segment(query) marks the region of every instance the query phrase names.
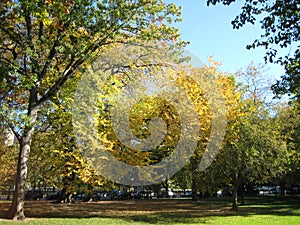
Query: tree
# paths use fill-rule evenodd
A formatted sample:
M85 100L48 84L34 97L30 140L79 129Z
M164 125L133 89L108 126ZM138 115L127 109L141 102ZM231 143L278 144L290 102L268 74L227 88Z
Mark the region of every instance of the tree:
M8 215L9 218L21 220L25 219L24 212L24 191L27 173L27 164L30 153L32 139L41 107L44 103L52 99L68 79L72 78L76 71L110 46L117 42L128 42L138 40L178 40L177 28L166 25L179 20L180 11L174 4L166 4L159 0L127 1L115 1L105 0L101 1L85 0L39 0L35 1L23 0L8 0L0 3L0 70L2 75L0 85L1 116L7 125L12 129L20 144L14 196Z
M247 184L262 184L266 183L273 177L280 172L280 168L281 158L284 154L285 148L285 142L281 137L280 125L272 116L270 106L265 102L267 90L266 82L261 71L251 63L244 72L238 72L245 82L245 85L240 85L241 92L242 96L237 103L236 108L239 116L230 116L228 122L231 126L231 129L228 129L225 137L224 146L220 152L214 165L217 171L221 172L227 180L227 185L232 186L233 198L233 203L232 208L238 211L238 191L242 196L241 202L244 203L244 189Z
M175 182L185 188L190 187L192 188L192 196L193 200L197 200L197 191L206 192L210 187L210 183L211 177L205 180L203 173L200 168L202 160L206 154L212 154L211 157L215 157L207 148L210 139L210 135L212 135L212 122L213 114L212 116L213 107L220 109L226 106L226 114L227 120L234 120L239 116L238 107L237 107L240 96L240 92L236 92L235 81L232 76L219 72L218 69L219 63L215 62L210 59L212 65L205 66L201 68L188 68L189 73L193 74L189 77L187 71L184 70L178 73L175 79L177 85L182 87L187 93L193 103L193 106L199 120L196 125L196 126L200 127L200 131L193 137L196 141L198 143L187 164L184 168L174 176ZM198 76L204 79L208 77L214 80L219 88L221 96L218 95L219 98L224 98L224 105L219 106L217 105L212 106L207 94L210 87L204 85L200 86L194 79ZM175 123L175 127L177 127L174 131L178 132L178 128L180 125L180 121L173 120L172 122ZM171 147L177 144L175 134L172 138L173 142L170 146ZM233 128L229 123L228 125L229 130ZM215 93L209 93L215 95L220 94L215 91ZM171 110L171 114L176 115ZM213 74L214 77L209 77ZM218 104L215 101L214 104Z
M61 195L57 202L73 202L72 196L80 190L87 189L87 186L91 188L102 183L103 178L96 174L90 165L86 161L82 155L82 153L76 144L75 138L73 134L73 128L71 118L71 110L73 99L71 94L74 92L76 81L67 83L62 89L63 91L54 97L51 102L47 102L41 111L39 116L43 122L43 124L37 127L34 134L31 147L31 156L29 160L28 173L28 177L33 181L34 187L41 182L50 184L61 189Z
M2 190L7 190L8 188L8 194L7 199L9 200L10 196L10 192L13 188L15 175L15 171L17 158L17 151L18 147L15 142L14 144L14 139L12 139L12 143L7 143L7 136L1 135L0 138L0 162L1 166L0 171L0 193L2 193ZM0 132L3 134L7 133L3 127L0 127Z
M271 78L266 75L264 69L264 65L256 65L252 62L250 62L250 64L243 70L239 70L237 73L237 80L242 83L241 84L243 99L247 99L252 101L254 104L257 103L263 103L268 107L274 103L273 99L271 98L272 96L271 86L273 82Z
M293 193L293 187L299 185L300 178L299 173L300 168L299 159L299 114L297 109L293 105L279 104L273 111L277 114L274 118L275 123L279 123L281 138L286 143L286 148L279 161L278 173L273 177L274 178L270 181L276 185L280 185L281 189L281 198L283 198L285 189L290 188L292 195Z
M196 130L195 127L201 128L201 138L198 133L189 135L187 141L181 144L189 148L190 143L200 141L199 147L198 160L195 164L198 169L202 153L205 149L207 143L211 132L210 124L211 120L210 104L206 98L205 93L210 87L206 86L207 84L201 86L195 82L196 77L203 78L203 84L211 77L216 82L212 74L218 77L216 80L229 105L239 95L234 93L233 80L218 73L216 63L201 69L183 67L182 65L176 65L177 69L170 68L170 65L162 69L155 67L141 67L119 70L117 57L108 56L106 59L111 64L107 66L95 64L98 67L109 68L113 67L113 71L108 69L109 77L104 83L95 81L88 80L81 85L82 89L77 96L87 100L82 102L78 107L76 122L76 129L84 142L88 139L89 145L88 150L95 159L107 160L107 163L100 163L99 169L107 173L105 165L111 161L107 155L103 156L100 152L104 149L110 152L118 160L134 166L150 166L168 157L174 150L178 143L183 130ZM123 164L113 165L114 171L110 172L109 176L113 177L114 173L119 175L116 179L122 179L128 175L132 177L125 182L143 182L145 177L160 178L157 174L149 169L140 177L136 177L137 173L131 174L129 169L124 169ZM178 109L168 102L170 95L178 95L175 88L181 87L184 91L184 96L180 96L174 101L186 101L190 98L192 103L182 110L186 117L185 122L190 127L180 128L184 125ZM154 135L160 133L164 134L162 141L152 149L145 152L139 149L134 144L139 145L144 139L154 137L155 141L160 139ZM151 128L151 122L158 117L163 120L168 129L164 131L163 129L156 133ZM127 83L133 82L136 78L136 74L145 74L143 81L149 84L146 88L142 85L131 86ZM80 116L87 111L92 112L88 114L97 119L92 122L97 127L97 131L92 131L91 133L91 120L86 121ZM122 101L117 100L113 98L121 93L122 89L129 93L129 97L119 97ZM122 117L128 122L122 124L121 135L115 128L119 129L120 117ZM114 107L118 109L118 121L112 122ZM92 94L85 88L93 84ZM96 69L93 73L103 73L106 71ZM192 117L201 117L201 122L195 121ZM189 108L193 108L196 113L190 114ZM137 65L140 65L141 59L137 56ZM126 59L126 55L122 60L132 60L132 56ZM99 139L104 145L99 149ZM224 110L222 106L214 106L220 110ZM96 105L93 94L96 93L95 99L99 101ZM133 102L129 112L127 107ZM216 90L213 90L211 95L215 94ZM92 104L97 106L93 110ZM152 80L157 81L151 85ZM160 95L159 91L163 92L162 96ZM185 161L186 156L181 160ZM126 51L131 51L127 47ZM115 182L123 183L119 180ZM190 71L193 75L189 76ZM188 123L193 120L192 124ZM173 86L169 84L173 82ZM179 166L177 164L172 167Z
M204 154L207 150L208 141L210 137L212 130L212 107L208 103L205 93L206 90L194 86L196 85L186 80L183 84L184 87L191 91L192 98L195 103L200 118L200 124L201 130L200 134L198 138L198 145L195 151L190 160L190 167L192 182L192 196L193 200L197 200L197 192L200 188L202 192L208 191L208 188L202 187L209 183L210 178L203 176L203 174L207 172L200 171L199 167ZM226 109L227 125L226 129L230 131L234 128L232 121L237 120L241 115L238 103L241 95L236 89L236 84L234 78L228 74L224 74L218 71L219 63L211 61L211 65L193 71L195 74L200 73L205 75L214 74L216 80L224 98L224 102Z
M255 107L252 110L248 108L253 106L251 104L245 107L249 110L244 116L235 122L235 127L234 134L228 139L224 148L218 156L219 157L220 169L226 177L228 177L230 183L233 189L233 209L238 210L238 190L243 191L247 182L259 184L265 183L278 172L278 164L280 161L281 154L285 147L285 145L281 138L280 134L279 127L274 124L272 118L269 116L267 111L263 109L259 109Z
M258 47L264 47L266 50L265 61L279 64L285 67L286 74L282 76L282 80L273 85L273 89L278 96L280 96L286 93L292 94L299 98L300 84L300 57L299 42L300 38L299 34L300 30L300 5L298 0L278 0L274 1L262 0L245 0L242 7L242 11L232 22L233 28L238 29L242 27L247 23L254 24L257 19L261 19L261 27L265 32L251 44L247 46L247 49L252 49ZM235 0L207 0L207 5L221 3L225 5L229 5L235 2ZM287 50L285 55L279 52L277 47Z
M180 170L172 179L173 181L175 186L180 189L184 191L184 195L186 191L186 190L191 188L191 175L190 171L189 164L188 164Z

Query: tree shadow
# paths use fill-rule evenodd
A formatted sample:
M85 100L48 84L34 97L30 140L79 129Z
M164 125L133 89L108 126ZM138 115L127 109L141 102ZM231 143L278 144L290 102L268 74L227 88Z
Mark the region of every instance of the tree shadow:
M246 205L240 207L239 211L235 212L231 210L231 206L230 199L226 198L214 198L202 199L197 202L185 199L165 199L114 201L103 201L87 203L79 202L72 204L53 204L48 201L30 201L25 203L25 213L27 217L32 218L102 218L119 219L128 222L143 222L151 224L170 224L187 223L191 224L196 223L211 223L211 217L243 216L262 215L291 216L289 215L300 216L300 197L288 198L284 200L280 200L276 198L246 198ZM5 218L10 203L6 202L0 202L0 218Z

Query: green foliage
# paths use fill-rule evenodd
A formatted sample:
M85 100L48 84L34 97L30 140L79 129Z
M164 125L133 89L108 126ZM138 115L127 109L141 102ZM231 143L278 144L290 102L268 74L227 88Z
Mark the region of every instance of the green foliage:
M179 38L176 28L166 25L171 22L179 20L180 10L173 4L167 4L157 0L145 1L96 1L88 0L62 1L58 0L36 1L20 0L22 1L5 1L1 3L0 18L1 45L0 49L0 68L3 75L0 88L1 114L7 120L12 120L15 124L14 116L20 117L18 126L19 130L29 123L29 119L15 115L14 110L25 113L29 104L38 106L54 96L60 89L69 77L73 76L74 71L111 45L117 42L134 42L138 40L151 40L168 41Z
M74 194L80 191L86 191L89 189L101 186L103 183L110 184L106 180L96 173L92 167L83 156L81 149L78 148L74 137L71 116L72 116L71 109L74 99L74 92L77 86L76 78L68 81L61 91L55 96L51 102L46 103L40 113L39 118L42 122L37 126L33 140L31 152L31 156L29 162L29 173L28 175L30 183L45 183L48 185L54 186L61 190L65 190L65 194Z
M180 9L172 3L167 4L160 0L138 1L134 0L124 1L119 0L115 1L105 0L101 1L89 0L9 0L0 2L0 70L1 74L0 91L0 120L4 122L5 126L9 126L14 132L20 144L20 151L15 193L9 217L17 219L24 219L23 206L27 169L27 163L30 153L30 149L34 131L39 125L37 121L43 104L54 98L68 80L73 78L77 72L110 47L118 42L127 43L142 40L154 40L164 42L174 42L180 44L178 29L171 26L170 23L179 21Z
M272 63L277 63L285 67L286 74L282 76L282 81L278 81L273 87L273 89L278 96L288 93L295 95L298 97L300 88L300 52L299 47L300 35L299 37L300 29L300 18L299 14L300 8L299 0L278 0L274 1L262 0L243 0L242 12L232 21L233 28L238 29L242 27L247 23L254 24L258 18L260 21L261 27L265 32L251 44L246 47L249 49L258 47L262 47L266 49L265 61L268 61ZM207 0L207 5L221 3L225 5L229 5L232 3L237 1L234 0ZM282 55L277 47L287 49L288 54Z
M284 153L279 161L280 165L278 169L279 173L274 177L274 183L280 184L287 187L295 186L299 185L300 179L299 173L300 169L300 163L299 147L300 149L299 142L300 144L299 135L299 126L300 126L299 122L300 120L298 111L292 106L283 105L279 105L275 110L276 115L274 119L276 123L280 126L280 131L282 140L284 140L286 145L286 149Z

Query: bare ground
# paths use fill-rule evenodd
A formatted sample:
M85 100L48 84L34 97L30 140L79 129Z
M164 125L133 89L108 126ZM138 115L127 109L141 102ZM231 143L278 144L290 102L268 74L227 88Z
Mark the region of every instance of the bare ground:
M177 200L173 199L159 200L153 199L155 200L138 200L116 201L103 201L86 203L82 202L78 202L74 204L55 204L48 201L26 201L25 206L25 213L27 217L32 218L76 218L99 217L114 217L135 216L139 216L153 214L153 215L162 214L174 214L175 217L188 215L193 217L194 216L218 214L231 214L230 208L228 205L212 204L213 203L208 204L201 202L194 202L190 200ZM10 202L0 202L0 218L6 218L6 213L9 208Z
M79 202L72 204L55 204L45 200L37 201L27 201L25 204L25 214L28 220L35 218L90 218L94 217L105 218L119 218L128 221L145 221L154 224L161 222L173 224L178 222L185 223L194 221L195 219L204 221L210 216L249 215L256 214L267 215L271 214L282 215L295 215L300 216L300 204L299 198L292 198L287 202L283 202L276 199L265 199L255 198L247 205L241 207L238 213L232 211L231 206L230 199L202 199L197 202L187 199L161 199L143 200L109 201L89 202L91 203ZM6 218L6 213L9 208L10 203L6 201L0 201L0 221Z

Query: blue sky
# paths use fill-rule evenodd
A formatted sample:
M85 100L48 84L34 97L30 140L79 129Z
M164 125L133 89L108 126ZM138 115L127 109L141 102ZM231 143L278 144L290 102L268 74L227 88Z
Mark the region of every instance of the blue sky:
M207 7L206 0L197 1L187 0L186 1L180 0L167 1L182 6L182 14L183 22L176 24L176 26L180 28L180 32L183 40L187 40L192 43L186 48L191 51L206 63L209 56L213 55L214 59L222 63L221 70L228 72L235 72L240 69L246 67L253 60L255 64L264 63L265 50L263 48L259 48L252 50L247 50L246 45L252 43L255 38L259 38L263 32L260 28L259 22L255 25L248 24L239 30L235 30L232 28L231 21L239 14L241 5L240 1L229 6L220 5ZM270 69L265 74L270 76L275 79L279 79L284 72L282 67L268 63L265 69Z

